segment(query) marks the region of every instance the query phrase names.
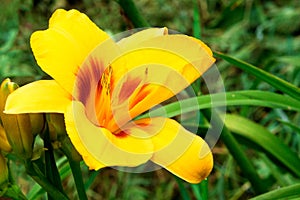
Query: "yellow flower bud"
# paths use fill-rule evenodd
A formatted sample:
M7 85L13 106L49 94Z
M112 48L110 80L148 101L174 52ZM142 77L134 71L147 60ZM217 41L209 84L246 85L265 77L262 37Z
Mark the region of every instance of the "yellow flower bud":
M48 124L51 124L55 130L58 135L66 135L66 129L64 121L64 116L63 114L55 113L49 113L51 114L47 114L47 120Z
M60 143L67 134L66 133L63 114L53 113L49 113L51 114L46 114L46 119L49 131L50 137L51 142L52 140L52 145L54 149L60 148L62 144Z
M0 151L2 150L6 152L10 152L11 151L11 147L7 139L5 131L1 124L0 125Z
M1 151L0 154L0 173L1 171L0 176L0 189L2 185L8 182L9 175L7 164L5 157L1 154Z
M8 78L6 79L5 79L2 83L0 87L1 88L0 97L0 110L2 115L4 109L6 100L9 94L11 93L18 88L18 85L16 83L10 82L12 81Z
M45 123L44 114L40 113L30 113L29 115L30 119L30 123L32 128L32 132L34 136L35 136L43 131Z
M46 117L50 133L50 139L53 141L58 139L58 137L62 137L66 136L66 129L64 121L64 117L63 114L53 113L49 113L51 114L47 114Z
M3 111L7 97L11 93L18 88L17 84L10 81L10 79L5 79L2 83L0 89L0 116L6 135L8 141L11 146L14 153L22 158L26 159L31 157L32 153L33 143L33 137L32 130L30 122L29 114L19 114L15 115L9 114L4 114Z
M50 134L50 138L51 140L54 136L54 134L56 138L55 138L60 144L59 146L64 153L65 153L67 157L73 161L80 161L83 159L82 158L76 150L67 135L66 129L64 121L64 116L63 114L53 113L49 113L51 114L47 114L47 120Z

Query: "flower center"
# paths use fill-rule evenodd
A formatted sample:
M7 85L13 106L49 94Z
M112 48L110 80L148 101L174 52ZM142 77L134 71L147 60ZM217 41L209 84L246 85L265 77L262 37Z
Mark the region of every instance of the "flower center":
M112 129L113 121L112 123L113 119L111 108L111 94L110 96L111 90L111 78L113 70L111 66L108 66L102 75L100 80L99 80L97 93L95 101L96 113L99 124L102 127L104 127L110 130Z

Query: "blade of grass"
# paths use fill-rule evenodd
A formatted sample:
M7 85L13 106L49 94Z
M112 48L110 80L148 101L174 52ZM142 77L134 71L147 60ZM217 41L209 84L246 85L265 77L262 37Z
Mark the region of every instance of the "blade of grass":
M294 85L282 79L278 78L278 77L267 72L255 66L238 59L232 57L219 52L213 52L214 56L218 58L221 58L241 69L253 75L259 79L268 83L273 86L273 87L290 96L298 100L300 100L300 89Z
M300 194L300 184L296 184L289 186L280 188L269 192L255 197L253 198L250 199L252 200L258 200L275 199L291 199L297 197L299 198Z
M293 173L299 177L300 177L300 160L296 153L294 152L278 138L262 126L251 121L247 119L237 115L227 114L225 124L228 128L230 130L236 134L245 138L253 142L263 148L265 152L269 153L271 155L275 158L285 166Z
M197 110L202 109L221 106L259 106L275 108L279 108L296 111L300 112L300 101L294 99L288 96L278 94L270 92L264 91L248 90L243 91L238 91L223 93L219 93L190 98L176 102L171 103L162 107L153 110L148 113L139 116L135 119L150 117L161 116L166 113L166 117L173 117L182 114ZM198 103L195 105L195 98Z
M191 187L194 195L196 199L197 200L203 200L202 195L201 197L201 193L200 184L191 184ZM202 180L201 184L203 182Z
M186 188L185 188L183 180L175 176L174 176L176 180L179 187L180 193L182 197L183 200L190 200L190 197Z
M196 197L197 200L207 200L208 198L208 180L206 179L202 181L198 184L191 184L191 187L195 197Z
M226 123L223 127L223 123L218 113L213 113L217 111L212 110L213 114L208 110L204 110L203 112L204 116L208 119L212 119L210 121L212 129L216 129L217 131L221 129L222 131L220 137L221 140L223 141L230 153L236 161L245 177L251 182L251 185L257 194L259 194L263 193L267 191L268 187L259 177L256 170L239 144L230 131L226 126Z
M125 14L130 20L136 28L148 27L150 26L148 23L140 13L132 0L116 0L117 3L121 6L124 11Z
M293 129L294 130L300 135L300 127L292 123L285 121L279 119L278 121L283 124Z
M267 155L263 153L259 153L259 155L261 159L268 167L270 171L270 172L272 175L277 181L279 186L288 186L289 184L289 183L284 177L283 175L282 177L282 170L276 165L277 164L273 162L266 156Z
M86 190L90 188L93 183L98 175L99 175L100 171L99 169L98 171L94 171L89 175L88 179L85 184L85 188Z
M201 39L201 28L200 13L198 5L198 1L197 0L193 0L193 34L195 38L200 39Z

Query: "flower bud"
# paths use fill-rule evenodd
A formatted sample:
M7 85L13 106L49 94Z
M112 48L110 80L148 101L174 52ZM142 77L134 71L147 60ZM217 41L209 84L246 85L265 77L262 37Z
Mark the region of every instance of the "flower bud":
M7 163L5 158L1 153L0 151L0 173L1 171L0 176L0 189L1 187L1 186L8 182L9 176L8 168Z
M50 135L51 140L54 136L55 134L56 139L60 144L59 146L66 156L73 161L80 161L83 159L82 158L78 152L76 150L67 135L66 129L64 121L64 117L63 114L53 113L49 113L51 114L47 114L47 119Z
M48 113L50 114L46 114L46 119L48 126L50 137L50 139L52 143L53 148L56 149L60 148L62 144L61 143L62 139L67 136L64 122L64 118L63 114L55 113Z
M44 130L45 121L44 116L44 114L40 113L31 113L29 114L30 120L30 122L32 130L33 135L35 136L40 133Z
M63 114L55 113L49 113L51 114L47 114L47 121L49 126L53 126L52 127L58 136L62 135L63 136L67 135L66 134L66 129L64 121L64 116Z
M11 147L7 139L5 131L1 123L0 124L0 151L2 150L6 152L10 152L11 151Z
M6 135L8 141L14 153L18 156L22 158L26 159L30 158L32 154L33 142L33 137L32 130L30 122L29 114L4 114L3 111L7 97L11 93L18 88L17 84L10 81L10 79L5 79L2 83L0 89L0 116Z
M59 140L64 137L67 136L66 129L64 121L64 116L63 114L55 113L50 113L46 115L46 119L48 124L50 134L50 138L52 141Z
M4 109L6 100L9 94L11 93L18 88L18 85L15 83L11 82L9 78L5 79L1 84L0 89L1 87L0 98L0 109L2 115Z

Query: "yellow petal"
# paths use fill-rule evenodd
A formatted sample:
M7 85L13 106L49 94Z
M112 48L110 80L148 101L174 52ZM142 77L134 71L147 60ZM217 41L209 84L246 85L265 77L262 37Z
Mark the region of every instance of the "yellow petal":
M65 120L67 132L74 146L81 155L88 166L92 169L99 169L106 166L136 166L148 161L152 155L152 151L153 147L151 141L144 139L144 132L140 132L138 137L134 137L126 133L115 135L105 128L95 126L94 124L90 122L85 113L86 111L83 105L79 102L73 102L73 105L69 107L65 115Z
M115 116L118 116L118 110L122 113L127 112L130 118L134 117L143 112L149 109L155 105L175 95L201 76L215 61L209 48L199 40L183 35L165 35L155 37L141 42L138 48L134 48L129 51L112 63L113 70L112 99L118 102L113 105L118 106L116 110ZM125 106L123 109L119 109L121 104Z
M31 113L44 113L48 112L55 113L64 113L67 107L71 102L71 95L62 88L53 80L39 80L41 81L36 81L19 88L9 95L7 99L4 112L8 114Z
M32 34L31 39L31 46L37 62L42 69L51 76L63 87L71 94L73 91L73 87L77 71L89 53L99 44L109 38L107 34L101 30L84 14L76 10L66 11L58 8L52 16L49 22L49 29L42 31L38 31Z
M164 35L168 34L168 29L164 27L165 28L151 28L144 30L140 31L129 36L125 38L124 38L117 43L120 47L120 49L124 52L126 52L139 47L140 43L146 41L155 37Z
M147 129L145 128L144 130L150 133L153 137L151 138L154 146L155 151L151 160L156 163L160 165L179 177L191 183L197 183L207 177L212 169L213 165L213 160L211 152L208 146L203 139L196 135L188 131L182 127L179 123L175 121L170 119L158 118L152 118L150 124ZM139 124L149 120L150 119L142 119L135 122Z

